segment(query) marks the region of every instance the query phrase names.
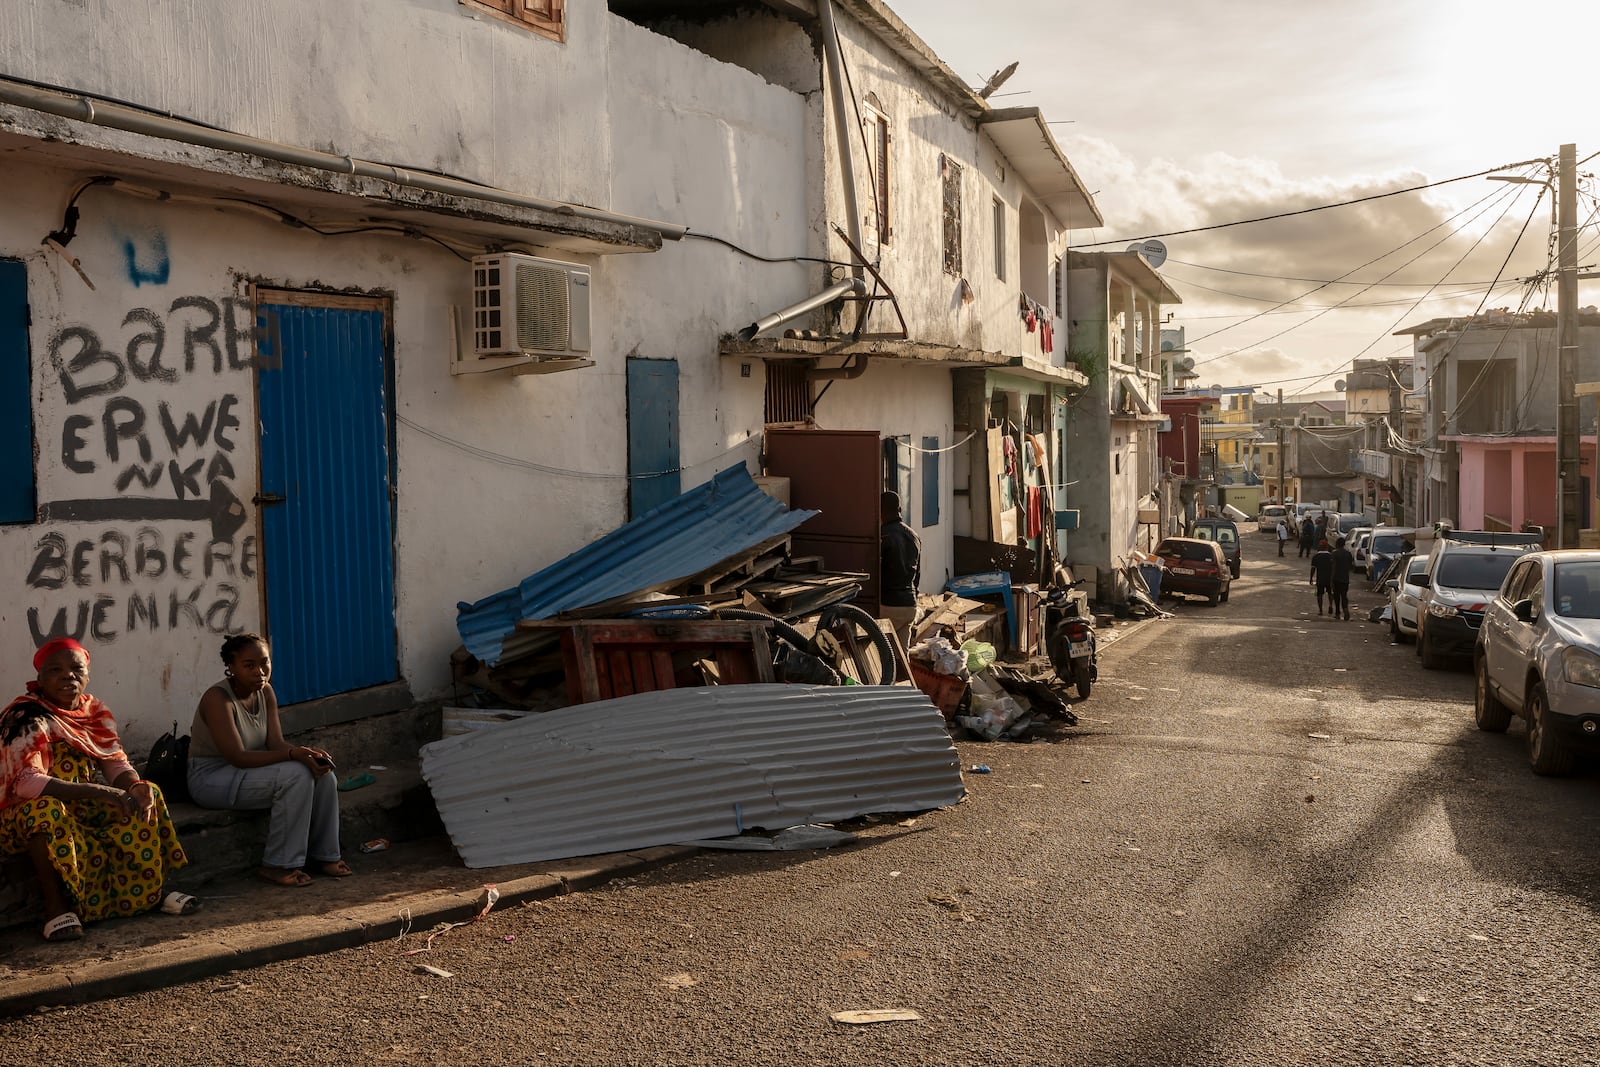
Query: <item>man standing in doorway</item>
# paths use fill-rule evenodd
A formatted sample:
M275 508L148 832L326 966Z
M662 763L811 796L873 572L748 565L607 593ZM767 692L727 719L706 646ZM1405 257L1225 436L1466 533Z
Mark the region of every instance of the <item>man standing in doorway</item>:
M912 628L917 612L917 597L920 580L921 542L912 529L902 520L900 495L892 491L884 491L880 497L881 548L880 603L883 617L890 621L902 644L907 649L911 647Z
M1354 555L1345 547L1346 539L1340 536L1332 553L1332 575L1331 592L1332 614L1336 617L1342 616L1347 622L1350 618L1350 610L1348 598L1349 585L1354 566Z

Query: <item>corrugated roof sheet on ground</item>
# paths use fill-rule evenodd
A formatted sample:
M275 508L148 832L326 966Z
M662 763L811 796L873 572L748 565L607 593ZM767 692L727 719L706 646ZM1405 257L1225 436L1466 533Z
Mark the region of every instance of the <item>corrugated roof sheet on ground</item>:
M907 687L747 685L682 689L640 694L566 708L423 746L423 770L449 834L467 867L482 867L603 853L854 817L875 812L921 811L958 803L965 794L958 755L940 713L920 691Z
M469 652L492 666L502 659L503 646L519 619L539 619L685 579L794 529L818 512L789 509L759 488L741 463L730 468L523 580L519 585L470 603L458 603L458 631Z

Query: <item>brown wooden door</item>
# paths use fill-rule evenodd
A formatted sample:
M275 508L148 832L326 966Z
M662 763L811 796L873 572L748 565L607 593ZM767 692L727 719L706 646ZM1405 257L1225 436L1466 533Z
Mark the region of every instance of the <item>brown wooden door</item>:
M820 555L828 569L863 572L870 576L856 602L874 616L879 609L880 527L879 501L883 486L881 438L879 432L773 428L765 432L767 474L790 479L790 507L820 511L792 534L794 555Z

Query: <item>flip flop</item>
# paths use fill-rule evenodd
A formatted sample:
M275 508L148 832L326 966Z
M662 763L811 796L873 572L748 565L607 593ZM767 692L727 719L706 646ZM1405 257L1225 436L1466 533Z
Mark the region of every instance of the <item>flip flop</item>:
M44 924L42 933L45 941L64 941L81 939L85 933L80 918L74 913L69 911L55 917Z
M340 878L353 876L354 872L344 860L339 859L319 864L320 873L329 877Z
M284 887L302 887L309 886L312 882L312 878L302 869L284 870L263 867L257 870L257 876L263 880L272 884Z
M158 909L165 914L184 916L192 914L199 910L202 905L202 898L176 891L170 891L164 895Z

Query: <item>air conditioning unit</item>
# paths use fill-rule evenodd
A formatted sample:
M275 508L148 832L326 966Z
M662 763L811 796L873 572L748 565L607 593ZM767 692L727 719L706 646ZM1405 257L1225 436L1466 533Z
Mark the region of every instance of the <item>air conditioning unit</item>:
M538 360L573 360L587 357L591 348L590 270L585 266L516 253L498 253L473 257L472 338L477 357L526 357Z

